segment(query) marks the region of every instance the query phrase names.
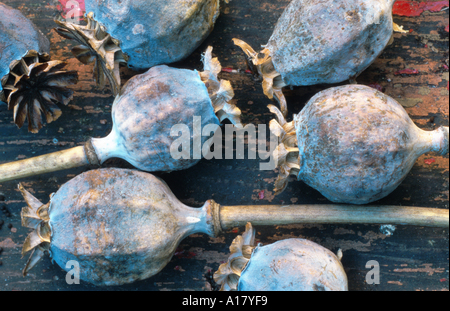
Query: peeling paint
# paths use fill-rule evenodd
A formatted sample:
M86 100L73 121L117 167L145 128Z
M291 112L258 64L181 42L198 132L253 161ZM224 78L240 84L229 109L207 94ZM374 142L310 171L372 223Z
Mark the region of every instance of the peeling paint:
M417 272L426 273L430 276L431 276L436 273L443 273L445 272L445 268L432 268L432 264L423 264L424 268L403 268L401 269L397 268L392 271L395 272L400 272L415 273Z
M393 7L393 15L403 16L414 17L420 16L423 12L427 11L434 12L439 12L444 8L449 6L449 1L427 1L423 2L411 1L407 1L399 0L401 1L396 1Z
M0 242L0 247L5 248L13 248L13 249L17 248L21 246L21 244L18 244L14 242L11 238L6 238L6 239Z

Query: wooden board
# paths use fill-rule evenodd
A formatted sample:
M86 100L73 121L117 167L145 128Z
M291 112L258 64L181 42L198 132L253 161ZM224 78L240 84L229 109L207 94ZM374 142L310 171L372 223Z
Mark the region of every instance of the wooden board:
M258 241L265 244L288 238L299 237L312 240L336 252L339 248L344 251L343 264L348 275L350 291L440 291L449 289L449 229L440 229L398 226L391 236L382 233L378 225L288 225L256 228ZM21 273L26 261L21 255L22 243L30 230L21 227L20 212L25 203L17 189L17 181L0 183L0 207L4 205L11 215L0 211L0 218L5 223L0 231L0 246L3 250L0 256L0 290L185 290L208 291L217 289L210 276L229 255L228 248L235 236L243 232L243 228L233 228L218 238L210 238L202 234L192 235L183 241L173 259L161 273L149 279L120 287L100 288L83 282L79 285L67 285L65 272L48 258L43 259L24 279ZM359 77L358 84L376 84L402 104L419 127L430 130L449 123L449 75L448 71L449 43L448 24L449 16L448 7L435 13L426 11L415 17L394 16L395 22L412 31L405 34L396 33L394 43L388 47L372 66ZM58 14L57 1L3 0L6 4L19 9L38 26L52 43L51 58L67 61L67 69L79 70L80 82L74 87L75 95L58 120L48 125L37 134L29 134L26 128L19 129L13 124L11 111L0 105L0 164L81 145L90 137L104 137L111 129L111 105L113 101L109 88L99 90L93 81L91 65L81 65L71 54L72 43L55 34L53 18ZM272 102L263 95L260 84L244 72L246 65L242 51L233 45L231 39L237 37L256 47L266 43L272 32L274 25L289 1L285 0L234 1L222 5L221 13L214 30L201 47L186 60L172 65L180 68L201 69L200 55L210 44L224 67L242 70L238 73L222 73L222 78L230 80L236 93L236 104L242 111L245 122L256 124L268 124L273 117L266 106ZM277 176L277 171L259 171L260 160L203 160L193 168L168 174L156 174L165 180L182 203L198 208L209 198L225 205L328 203L318 192L298 181L290 183L287 190L279 196L273 196L273 183ZM383 204L449 208L449 157L428 154L419 158L405 181L391 195L376 203ZM26 188L43 202L64 183L77 175L95 167L84 167L20 180ZM286 92L290 113L288 119L298 112L313 95L329 86L287 88ZM374 259L380 263L380 284L368 284L366 263ZM125 161L115 159L105 162L104 167L132 167ZM419 70L418 75L395 75L406 68ZM125 81L137 73L124 68L121 74Z

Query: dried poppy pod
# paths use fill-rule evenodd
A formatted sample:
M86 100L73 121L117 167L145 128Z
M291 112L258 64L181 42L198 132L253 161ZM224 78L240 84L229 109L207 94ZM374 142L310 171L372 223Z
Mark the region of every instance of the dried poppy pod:
M278 194L285 189L290 175L295 176L320 192L331 201L341 203L364 204L383 198L395 190L408 174L419 156L428 152L434 152L444 155L448 153L449 143L449 127L441 127L433 131L423 131L414 124L403 107L392 98L370 87L359 85L348 85L327 89L315 95L291 122L287 122L277 108L272 105L268 107L278 118L270 122L271 131L282 141L274 153L281 173L275 183L275 190Z
M161 271L170 260L181 240L191 234L202 233L216 237L223 230L245 225L248 221L258 225L265 225L301 223L321 223L399 224L438 227L449 227L448 210L427 208L382 206L367 207L335 205L222 206L209 199L202 208L191 208L178 201L169 188L162 180L150 174L135 170L110 168L87 171L69 181L50 197L50 202L46 204L40 202L19 185L28 207L23 208L21 214L23 226L33 229L23 244L23 255L29 251L33 251L23 271L24 275L49 251L53 260L64 269L68 269L67 262L73 259L79 263L81 280L98 285L118 285L148 278Z
M79 25L56 20L59 27L55 30L63 37L77 41L80 45L73 48L72 53L83 63L95 62L94 75L99 86L103 86L106 77L109 81L114 95L120 92L120 83L119 64L126 64L131 68L137 70L150 68L157 65L168 64L184 59L192 53L204 40L212 30L219 13L219 0L196 0L192 1L176 0L161 1L157 0L85 0L87 25Z
M43 126L44 120L49 123L58 119L61 114L61 109L55 104L60 103L67 105L73 96L73 92L65 87L77 83L78 76L76 71L61 71L67 63L60 61L51 61L49 56L50 46L48 39L40 32L36 26L19 11L0 2L0 101L7 103L9 110L14 110L14 122L20 129L28 118L28 130L33 133L37 133Z
M348 279L341 262L342 253L339 249L337 256L329 250L313 242L303 239L288 239L279 241L269 245L255 245L255 232L252 225L248 222L245 232L234 240L230 248L231 254L227 263L222 264L214 275L215 282L221 285L221 291L235 290L240 291L348 291Z
M238 39L233 39L235 44L241 47L249 59L248 64L261 76L264 93L271 99L275 98L280 104L283 115L287 115L287 107L282 88L286 86L300 86L337 83L356 78L363 71L379 56L391 39L394 29L402 31L400 27L393 24L392 15L393 0L331 0L319 1L293 0L287 7L277 23L273 33L264 49L259 53L255 52L248 44Z
M191 70L170 68L164 65L154 67L145 73L135 76L129 80L115 100L112 107L113 129L107 137L90 139L85 145L59 152L19 161L0 165L0 182L90 164L99 164L113 157L124 159L137 168L146 171L163 171L167 172L186 169L201 161L201 156L195 157L193 147L187 157L175 158L172 154L172 146L178 138L179 133L172 134L172 127L179 125L188 126L193 141L200 140L202 148L212 143L209 136L204 136L202 131L207 125L219 126L224 119L229 119L236 127L242 127L240 120L241 111L229 101L235 96L229 80L218 80L217 75L222 70L217 58L212 58L212 47L209 47L203 56L204 72L199 72ZM200 120L195 127L194 123L196 118ZM195 131L198 126L200 131Z

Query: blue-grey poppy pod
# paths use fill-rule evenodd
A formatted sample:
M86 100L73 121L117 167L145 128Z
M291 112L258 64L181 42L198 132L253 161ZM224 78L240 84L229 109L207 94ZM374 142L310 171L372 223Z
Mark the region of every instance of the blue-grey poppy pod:
M392 11L394 0L327 0L323 1L293 0L287 7L277 23L273 33L261 52L255 52L248 44L241 40L234 39L235 44L241 47L249 59L249 64L253 65L263 80L263 91L270 99L275 98L280 104L282 113L286 116L287 104L281 89L286 86L301 86L336 83L354 79L376 59L389 43L392 37L394 29L402 31L401 27L393 24Z
M74 92L66 88L67 85L76 84L78 76L76 71L64 71L60 70L67 64L61 61L49 60L50 44L48 40L34 24L19 11L0 2L0 101L7 104L9 110L13 110L13 117L16 124L20 129L28 118L28 130L33 133L37 133L43 126L45 122L49 123L58 119L61 114L61 109L55 104L60 103L66 105L72 98Z
M222 291L236 290L241 291L348 291L347 277L341 262L342 253L339 249L337 256L329 250L311 241L297 238L286 239L267 245L255 245L255 232L252 225L248 222L245 232L234 240L230 248L231 255L226 263L222 264L214 275L214 280L220 285Z
M443 126L433 131L425 131L416 126L402 106L392 98L377 90L367 86L354 84L330 88L316 94L294 118L293 122L287 122L279 110L274 105L269 107L278 119L270 121L270 129L279 139L280 143L274 152L280 173L275 183L275 190L278 194L285 189L291 174L311 186L331 201L338 203L365 204L381 199L396 189L408 174L420 155L430 152L436 152L442 155L448 154L449 138L449 128Z
M233 104L234 91L229 81L219 79L218 75L221 71L221 66L217 58L212 58L212 47L208 47L202 57L204 72L169 67L165 65L156 66L141 74L133 76L124 86L112 105L112 116L113 126L110 134L102 138L91 138L85 145L37 157L0 165L0 182L91 164L98 165L113 157L124 159L137 168L149 172L161 171L168 172L186 169L198 163L208 151L214 142L211 138L225 118L237 127L243 127L240 120L241 111ZM179 156L174 154L178 146L188 146L185 153ZM200 141L200 148L197 143L191 149L191 142ZM204 134L206 128L211 130L208 134ZM185 142L177 144L180 139Z
M98 84L103 85L106 76L109 80L114 96L120 91L120 84L119 65L123 63L136 70L143 70L157 65L168 64L184 59L191 54L204 40L211 32L219 14L219 0L195 0L191 1L177 0L85 0L87 25L79 25L62 21L56 21L59 26L56 31L65 38L72 39L80 43L72 51L79 60L84 63L95 61L94 73Z

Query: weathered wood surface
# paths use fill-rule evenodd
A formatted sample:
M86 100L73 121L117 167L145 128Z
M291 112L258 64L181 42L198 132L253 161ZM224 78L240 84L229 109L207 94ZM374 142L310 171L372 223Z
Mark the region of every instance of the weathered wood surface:
M381 291L412 290L449 290L449 273L448 230L417 227L398 227L391 236L382 233L377 225L290 225L257 227L257 240L264 244L287 238L300 237L312 240L336 252L340 247L344 254L343 261L349 280L349 290ZM147 280L125 286L110 288L98 288L83 282L79 285L68 285L65 280L65 272L48 258L39 263L25 279L21 274L27 258L21 258L21 246L29 230L21 227L20 210L25 204L17 188L17 180L0 184L0 207L4 205L9 212L0 212L0 219L5 222L0 232L0 246L3 250L0 256L0 290L191 290L206 291L214 289L210 271L215 271L228 256L228 248L235 236L243 232L243 228L236 228L215 239L200 235L193 235L184 240L170 264L159 274ZM418 17L394 17L395 21L411 32L405 34L395 33L395 40L372 66L358 78L360 84L379 84L385 93L395 98L406 107L411 117L420 128L431 129L448 124L449 107L448 72L449 42L448 25L449 9L438 12L424 12ZM111 129L111 106L113 98L109 89L97 90L92 78L92 66L82 65L70 53L71 43L55 34L53 19L58 14L57 1L3 0L6 4L19 9L36 24L52 42L52 58L68 61L67 68L79 70L80 80L75 87L75 99L63 111L62 117L44 128L36 135L28 133L26 128L17 129L12 120L12 112L0 105L0 164L80 145L90 137L104 137ZM203 160L192 169L168 174L156 174L164 179L183 203L196 207L211 198L224 205L328 203L321 195L301 182L291 182L284 194L274 197L272 187L277 175L276 171L259 171L260 160ZM220 17L213 32L199 49L185 61L172 65L181 68L201 69L200 56L209 44L214 46L214 53L225 68L246 69L245 60L241 51L233 45L231 38L237 37L256 47L267 42L276 21L289 1L258 0L254 1L234 1L222 5ZM449 196L449 158L427 153L419 159L406 179L395 192L376 204L382 204L448 208ZM245 73L223 73L221 77L230 80L235 90L238 107L242 109L245 123L268 124L272 117L266 106L272 102L262 95L261 86ZM23 186L43 202L65 182L91 167L85 167L23 179ZM290 114L299 112L310 97L327 86L297 87L286 91ZM366 263L371 260L377 260L381 267L379 285L366 284ZM419 70L419 75L395 75L398 71L406 68ZM103 166L130 167L126 162L114 159ZM125 80L137 73L123 68L121 77Z

